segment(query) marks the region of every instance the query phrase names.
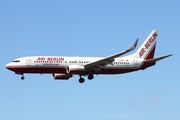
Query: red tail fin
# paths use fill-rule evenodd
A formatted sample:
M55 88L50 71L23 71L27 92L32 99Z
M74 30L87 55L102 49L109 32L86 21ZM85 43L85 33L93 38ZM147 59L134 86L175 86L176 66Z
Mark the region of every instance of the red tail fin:
M130 55L130 57L141 58L146 59L146 60L154 58L154 56L156 45L158 35L158 31L157 30L153 30L150 34L146 39L139 49L132 55Z

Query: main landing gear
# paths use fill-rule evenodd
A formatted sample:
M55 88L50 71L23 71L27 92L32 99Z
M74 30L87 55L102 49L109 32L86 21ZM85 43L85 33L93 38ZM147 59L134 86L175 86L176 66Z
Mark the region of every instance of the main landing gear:
M81 77L83 76L80 75L79 83L84 83L85 81L85 79ZM91 74L89 76L88 74L88 79L91 80L95 77L93 76L95 75Z
M79 83L83 83L85 80L85 79L81 77L80 76Z
M88 74L88 79L91 80L95 77L93 76L95 75L91 74L89 76Z

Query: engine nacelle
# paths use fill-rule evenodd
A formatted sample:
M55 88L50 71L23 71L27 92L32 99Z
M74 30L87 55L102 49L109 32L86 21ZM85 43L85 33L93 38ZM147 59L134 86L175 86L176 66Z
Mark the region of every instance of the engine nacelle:
M68 74L84 74L85 70L84 66L76 65L71 65L69 66L68 66L66 71L67 71Z
M53 79L58 80L68 80L71 76L72 78L72 74L64 74L60 73L57 73L53 74Z

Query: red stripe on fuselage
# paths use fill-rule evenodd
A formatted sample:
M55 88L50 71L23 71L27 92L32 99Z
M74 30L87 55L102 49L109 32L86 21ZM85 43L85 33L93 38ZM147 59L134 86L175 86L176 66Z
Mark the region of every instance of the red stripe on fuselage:
M36 67L32 66L34 67L30 66L14 66L6 68L12 71L13 71L18 74L29 73L47 73L45 74L54 73L65 73L66 75L66 71L67 67L44 67L46 66L40 67Z

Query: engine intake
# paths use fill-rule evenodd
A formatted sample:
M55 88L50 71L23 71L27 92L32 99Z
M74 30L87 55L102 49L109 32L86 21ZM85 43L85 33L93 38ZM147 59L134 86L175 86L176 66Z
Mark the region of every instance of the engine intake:
M85 70L84 66L76 65L71 65L69 66L68 66L66 71L67 71L68 74L84 74Z

